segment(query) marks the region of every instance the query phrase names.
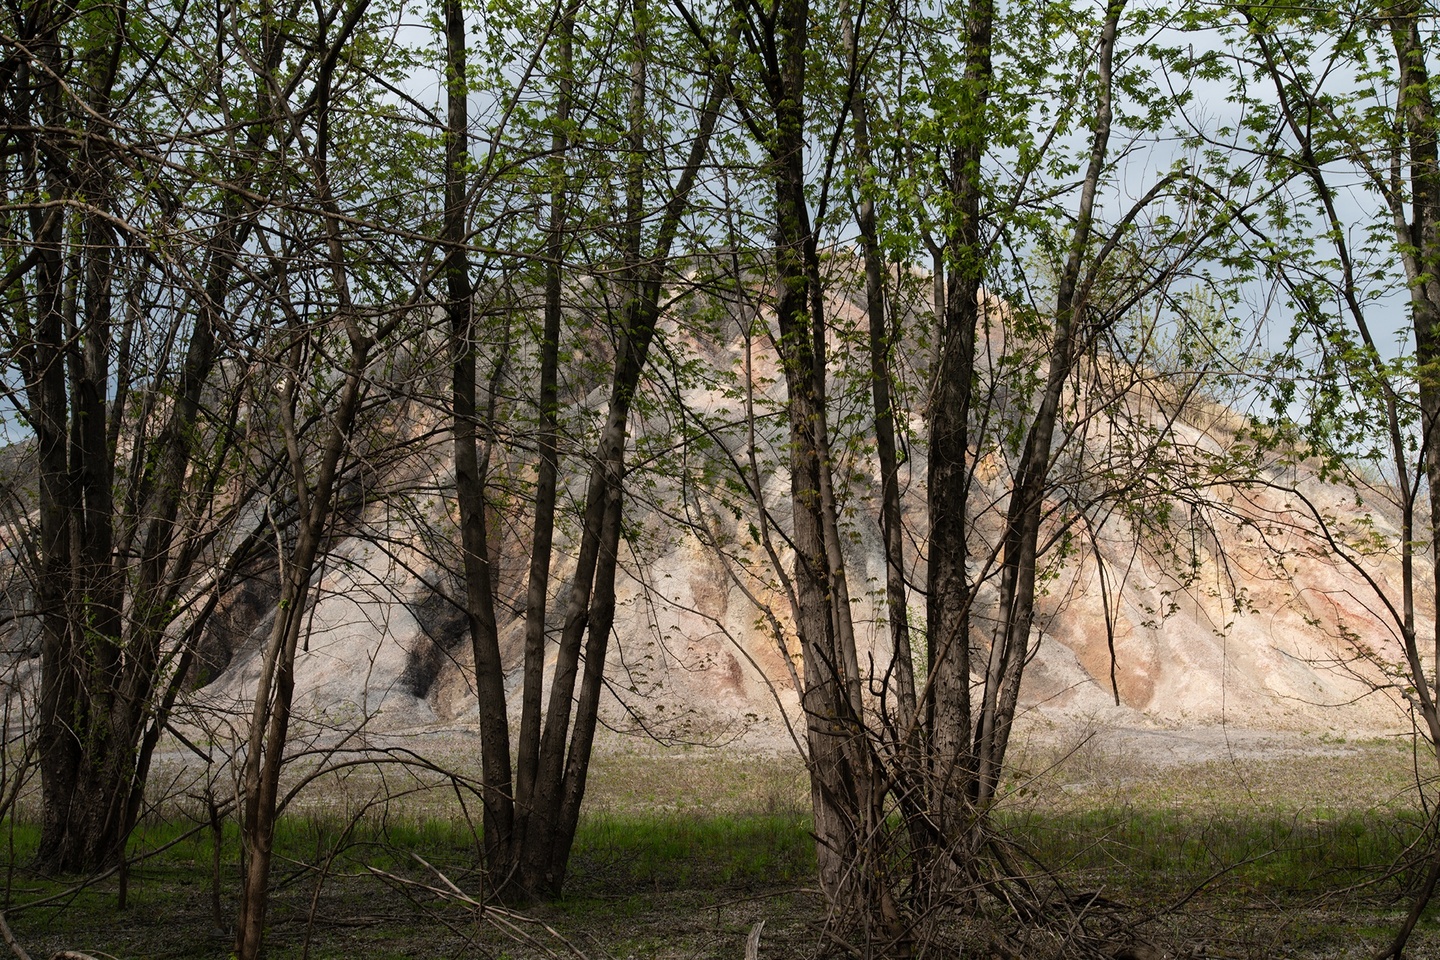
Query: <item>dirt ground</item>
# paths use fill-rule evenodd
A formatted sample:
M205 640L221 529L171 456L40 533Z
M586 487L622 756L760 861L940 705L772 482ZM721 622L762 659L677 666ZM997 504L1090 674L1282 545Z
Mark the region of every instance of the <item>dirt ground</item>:
M1372 955L1397 929L1407 901L1404 882L1266 874L1264 835L1234 854L1217 839L1239 821L1306 828L1346 816L1381 830L1414 815L1435 763L1416 756L1405 737L1312 735L1232 728L1109 728L1085 720L1029 726L1016 739L1003 815L1040 829L1035 849L1074 860L1039 865L1061 877L1071 897L1022 927L986 896L935 911L920 955L1013 958L1116 956L1120 947L1154 947L1153 958L1358 958ZM381 766L322 777L303 793L292 812L308 829L278 871L268 944L271 958L444 957L737 960L760 923L758 957L777 960L843 954L823 901L804 868L736 874L693 861L712 855L681 829L678 849L652 866L622 838L580 852L565 900L508 911L465 901L481 888L469 839L408 839L405 830L347 845L336 842L342 825L372 798L394 795L382 816L420 832L461 815L452 789L426 789L434 774ZM193 851L150 860L131 871L123 910L114 876L41 907L25 906L56 891L52 882L28 874L23 858L4 855L8 917L19 942L37 959L67 948L120 958L227 957L231 943L215 922L207 848L196 838ZM761 814L789 821L802 840L809 793L803 765L793 754L671 747L611 736L600 745L587 794L588 823L643 821L671 825ZM366 746L422 754L436 767L472 772L477 762L474 733L454 727L374 737ZM156 768L171 810L198 823L198 786L224 784L224 771L201 771L176 748ZM1172 871L1166 845L1216 844L1194 887ZM1407 956L1440 958L1440 932L1433 908L1417 929ZM232 909L235 884L227 871L219 888L222 920ZM1081 846L1045 834L1049 828L1092 832ZM1217 858L1249 859L1256 862L1208 867ZM1084 952L1084 943L1104 943L1103 952Z

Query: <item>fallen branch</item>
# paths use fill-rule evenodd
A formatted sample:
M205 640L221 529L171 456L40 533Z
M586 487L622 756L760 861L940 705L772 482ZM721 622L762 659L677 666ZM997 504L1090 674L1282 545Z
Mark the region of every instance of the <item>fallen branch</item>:
M7 922L4 911L0 911L0 934L18 960L32 960L28 954L15 938Z

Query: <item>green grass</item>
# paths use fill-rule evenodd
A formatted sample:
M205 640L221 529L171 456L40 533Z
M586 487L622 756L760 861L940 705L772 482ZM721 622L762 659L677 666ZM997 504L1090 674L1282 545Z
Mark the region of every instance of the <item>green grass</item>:
M1393 812L1317 811L1301 816L1201 817L1175 810L1143 811L1127 807L1056 813L1031 811L1001 814L997 825L1036 863L1069 876L1104 880L1110 889L1129 889L1132 893L1180 892L1213 877L1216 888L1262 889L1274 895L1309 895L1369 881L1383 868L1400 859L1420 829L1414 819ZM583 818L575 841L566 891L573 897L642 894L658 889L720 890L812 884L815 858L809 815L792 812L748 815L657 813L630 815L604 813ZM473 873L478 840L465 821L370 818L351 823L308 815L281 819L275 840L281 880L334 859L346 873L370 867L388 871L411 869L419 856L437 868ZM132 893L153 878L210 883L211 835L184 822L143 823L130 842L131 856L162 850L132 872ZM0 823L0 836L14 835L15 866L22 877L40 836L36 824ZM237 826L226 823L221 861L232 870L240 852ZM50 881L29 877L35 891L51 889ZM24 902L17 889L10 900Z
M815 856L809 814L695 815L674 814L637 817L606 813L583 820L572 855L571 884L584 888L598 885L631 886L641 889L681 886L706 889L737 885L747 887L813 883Z
M479 923L468 905L444 901L422 887L441 887L446 879L471 895L482 895L475 834L466 821L369 816L350 821L311 813L282 818L277 828L273 899L267 943L272 958L311 956L440 956L463 952L469 939L504 947L514 937ZM576 840L564 900L534 908L546 922L574 937L606 929L607 951L656 926L656 913L682 895L710 916L709 933L727 926L716 904L779 895L782 890L813 883L815 857L808 819L791 811L754 814L604 813L583 818ZM130 854L153 853L129 872L126 910L120 910L115 876L72 892L72 881L38 876L26 868L38 844L39 828L30 822L0 823L0 841L10 876L6 904L15 933L39 956L65 947L124 957L226 957L231 944L214 930L210 896L213 884L211 833L185 821L148 821L131 837ZM221 894L227 920L233 911L238 882L239 836L233 822L223 832ZM725 935L742 937L749 927L738 921ZM25 906L64 893L64 898L44 907ZM648 947L617 955L656 955ZM542 942L551 936L537 927Z
M377 807L351 803L331 785L280 821L267 942L270 958L506 956L516 958L568 953L553 930L588 955L661 959L739 957L751 924L766 918L766 959L807 956L825 907L813 892L815 857L803 777L792 762L636 754L603 759L576 840L562 901L529 907L514 929L433 892L447 881L476 896L482 892L475 829L442 789ZM1269 956L1284 943L1308 945L1297 956L1335 955L1337 947L1392 932L1403 881L1380 879L1417 835L1419 821L1393 787L1404 780L1346 758L1301 759L1224 793L1225 769L1212 763L1138 781L1125 766L1097 756L1013 796L996 818L1024 855L1017 862L1055 871L1072 891L1093 890L1143 912L1179 902L1204 887L1171 922L1175 942L1220 928L1231 930L1230 956ZM31 821L0 823L0 855L10 924L34 957L66 948L123 958L226 958L231 942L213 929L211 833L172 804L164 817L146 821L131 840L131 855L149 853L129 876L127 910L120 910L115 876L77 891L27 869L39 835ZM234 916L240 842L233 822L223 832L222 915ZM373 784L352 777L348 789L369 797ZM1317 783L1340 802L1316 804ZM24 906L63 892L65 897L41 908Z
M1100 889L1108 899L1149 907L1178 900L1208 882L1202 902L1238 905L1260 901L1282 909L1371 880L1414 839L1415 824L1392 812L1317 811L1306 816L1200 817L1178 811L1107 808L1059 814L1030 811L1001 815L1000 824L1033 860L1065 876L1072 889ZM754 815L611 812L585 817L576 840L565 899L536 909L545 922L568 937L601 935L606 951L618 956L664 956L661 916L685 913L707 919L687 936L743 935L745 922L726 920L725 904L767 899L813 884L814 852L808 817L792 811ZM359 950L366 956L446 956L468 937L495 940L497 931L478 929L472 910L401 885L395 878L436 887L436 870L467 892L480 893L473 832L465 821L367 818L350 822L303 814L280 821L270 956L328 956ZM69 946L124 957L225 956L230 945L214 931L209 909L211 841L208 829L187 837L184 822L150 822L132 839L132 853L161 850L130 873L127 910L119 911L114 877L48 906L28 911L22 906L66 889L63 883L33 875L23 867L39 837L33 823L0 824L14 840L13 880L8 890L12 924L22 939L48 950ZM1323 939L1363 927L1385 928L1354 911L1350 917L1310 919L1307 936ZM222 892L228 911L235 888L239 838L232 824L224 832ZM1366 891L1359 899L1378 911L1399 888L1393 883ZM372 868L390 875L388 882L373 875Z
M1251 815L1199 816L1186 811L1104 808L1054 815L1034 811L1000 816L999 822L1035 860L1067 876L1111 891L1112 898L1177 898L1206 883L1218 896L1243 897L1258 893L1267 897L1300 899L1366 883L1384 875L1419 835L1420 823L1398 811L1316 811L1298 816L1262 811Z

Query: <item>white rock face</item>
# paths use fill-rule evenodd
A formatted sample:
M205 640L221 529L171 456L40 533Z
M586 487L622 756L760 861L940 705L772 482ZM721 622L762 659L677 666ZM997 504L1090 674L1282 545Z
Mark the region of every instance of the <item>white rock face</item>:
M1302 470L1262 473L1270 485L1213 485L1201 504L1174 505L1175 517L1128 516L1119 498L1091 519L1099 535L1077 529L1068 553L1050 563L1039 602L1023 701L1031 720L1067 722L1080 718L1127 726L1229 725L1277 730L1376 732L1409 726L1384 665L1399 662L1402 650L1383 601L1398 602L1399 564L1393 523L1355 502L1355 491L1322 483ZM749 435L738 422L745 409L743 343L701 343L670 324L670 349L702 359L710 373L677 385L689 419L677 425L672 409L636 418L632 462L643 462L626 495L630 535L617 584L618 609L608 661L603 717L615 729L758 750L785 750L802 726L793 676L800 671L782 579L758 544L760 516L713 445L720 444L748 471ZM475 715L473 660L459 599L448 440L439 414L420 412L413 433L431 438L421 455L406 460L406 474L343 526L317 575L296 680L296 711L315 723L389 731L471 725ZM190 702L246 716L273 610L274 590L261 575L227 600L205 638ZM882 607L885 569L878 524L879 471L860 442L838 467L845 485L848 572L857 631L879 674L892 653ZM497 603L512 715L516 717L530 531L526 496L508 491L507 478L521 489L534 475L523 454L497 455L492 524ZM924 609L924 421L916 414L902 472L911 622L919 623ZM789 519L786 435L773 416L757 425L756 459L771 535L780 548ZM976 577L992 545L1012 468L998 448L978 464L975 527ZM1314 536L1309 508L1289 486L1344 528L1370 524L1381 540L1355 569ZM558 537L549 633L552 667L577 518L566 513ZM784 382L769 352L757 343L750 366L758 415L772 416ZM1213 455L1234 439L1233 416L1221 412L1205 430L1181 422L1174 442ZM992 578L979 586L972 644L983 653L997 595ZM571 387L577 422L604 399L604 390ZM1421 596L1419 633L1434 636L1434 598ZM679 473L712 466L708 486L682 486ZM835 394L863 413L856 384L836 380ZM1114 434L1093 429L1072 444L1106 444ZM836 323L858 322L858 307L836 304ZM565 509L573 511L584 477L570 477ZM706 452L693 425L702 418L713 426ZM1152 415L1138 400L1130 414L1139 422Z
M1394 692L1376 691L1387 679L1376 661L1398 661L1400 649L1372 587L1354 570L1318 550L1286 495L1273 490L1228 490L1227 517L1199 535L1187 582L1122 520L1111 520L1095 549L1078 550L1054 571L1037 606L1035 651L1023 692L1030 720L1067 723L1082 719L1123 726L1185 727L1221 724L1271 730L1377 732L1407 725ZM783 590L749 535L750 517L709 519L728 544L724 555L640 500L630 513L640 532L621 571L603 715L607 726L676 740L734 744L742 749L785 750L801 724L791 669L801 673L793 637L776 638L768 614L788 633L789 619ZM378 507L361 534L337 541L318 576L308 638L296 665L299 712L328 723L392 730L471 724L474 716L473 656L457 606L458 583L437 564L437 549L404 546L424 539L408 521L386 524ZM875 605L885 576L877 529L863 519L856 521L848 562L858 632L880 673L890 657L888 629ZM512 712L517 722L523 595L528 529L519 526L501 549L502 640ZM253 688L266 617L222 673L198 695L241 708ZM1360 519L1352 493L1307 479L1303 485L1311 500L1344 518ZM1382 554L1362 567L1383 586L1399 577L1396 558ZM988 610L996 591L982 588L974 643L983 651ZM781 523L788 479L777 472L767 485ZM562 603L552 603L550 667ZM912 485L907 514L918 519L920 493ZM923 583L923 562L915 559L911 581ZM1427 601L1421 635L1434 627ZM924 609L918 594L911 602L912 615ZM918 456L909 469L924 475Z
M331 549L313 587L314 598L296 665L297 706L303 715L344 725L366 717L382 724L425 725L438 720L421 690L418 697L411 664L422 655L421 644L426 640L402 590L415 587L398 562L372 542L349 538ZM204 692L207 699L244 706L253 696L272 616L257 625L252 641Z

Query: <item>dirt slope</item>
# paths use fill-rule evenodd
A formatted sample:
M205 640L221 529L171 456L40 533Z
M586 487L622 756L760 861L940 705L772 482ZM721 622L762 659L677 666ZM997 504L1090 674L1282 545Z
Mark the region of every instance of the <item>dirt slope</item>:
M1036 646L1025 689L1028 720L1047 723L1089 718L1120 727L1186 727L1225 724L1258 730L1376 732L1409 726L1395 693L1380 691L1400 650L1375 588L1395 593L1398 573L1393 526L1348 489L1320 482L1302 466L1280 464L1252 466L1249 483L1211 484L1182 497L1137 505L1116 497L1087 522L1095 532L1053 552L1037 614ZM693 463L672 459L636 476L627 506L634 526L621 578L605 720L616 729L756 749L786 749L797 717L791 652L769 624L788 622L782 586L757 543L755 507L683 478ZM373 503L332 548L320 577L311 631L298 668L298 701L314 719L390 730L468 724L474 714L470 650L456 606L447 438L439 431L430 453L412 472L405 510L392 501ZM741 374L748 361L754 401L762 416L779 402L778 369L738 339L702 338L671 323L668 343L708 372L675 383L691 418L714 424L710 440L743 463L748 453ZM1206 464L1243 439L1242 418L1209 404L1176 421L1151 391L1132 390L1102 427L1075 426L1072 448L1087 450L1165 423L1172 460ZM887 631L875 602L884 584L884 561L875 522L878 475L862 444L844 465L850 529L849 573L858 626L879 671L889 656ZM254 613L222 622L206 640L217 667L193 701L240 712L257 670L258 644L268 625L262 587L229 605ZM520 510L496 515L503 642L515 688L529 529ZM788 524L784 436L763 421L756 435L757 465L773 527ZM916 443L902 470L912 583L923 584L924 443ZM998 447L977 467L977 481L992 505L974 520L981 557L1004 501L1009 465ZM1375 540L1358 570L1337 559L1313 534L1315 512ZM664 410L636 423L636 445L671 440L680 429ZM994 587L980 586L975 644L982 650ZM854 302L834 304L837 325L860 322ZM1432 630L1433 602L1422 597L1421 636ZM604 390L572 389L593 409ZM1059 495L1090 480L1063 478ZM513 462L502 468L523 477L529 466ZM921 439L925 425L917 415L908 426Z

